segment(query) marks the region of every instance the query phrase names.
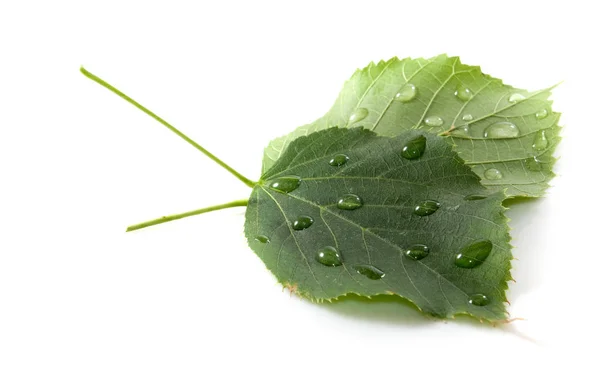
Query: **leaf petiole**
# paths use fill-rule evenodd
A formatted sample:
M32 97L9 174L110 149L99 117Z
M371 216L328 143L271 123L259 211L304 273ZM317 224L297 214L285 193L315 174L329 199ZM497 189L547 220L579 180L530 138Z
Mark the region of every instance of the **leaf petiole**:
M88 71L83 66L79 69L83 75L108 89L133 105L163 125L200 151L228 171L245 184L251 188L255 187L256 183L245 177L207 150L160 117L151 111L104 80Z

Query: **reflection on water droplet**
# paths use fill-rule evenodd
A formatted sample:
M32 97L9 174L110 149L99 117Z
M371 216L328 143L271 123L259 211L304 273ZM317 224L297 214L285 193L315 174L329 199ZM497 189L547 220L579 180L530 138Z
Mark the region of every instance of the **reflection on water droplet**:
M510 122L498 122L489 126L485 129L484 136L486 138L495 139L514 138L520 136L520 131L518 127L514 124Z
M412 84L407 84L401 88L395 96L396 100L400 101L401 102L408 102L412 100L416 97L417 92L417 88Z
M461 249L459 253L455 256L455 265L462 268L474 268L480 266L486 259L489 255L493 247L492 241L486 240L481 240L473 243Z
M471 138L470 131L470 129L468 125L464 125L464 126L457 127L452 131L450 132L450 136L460 138Z
M488 197L484 195L472 194L464 197L464 200L470 201L481 200L486 199Z
M485 306L489 304L490 302L489 298L486 295L482 294L472 294L469 299L469 303L476 306Z
M508 101L511 103L516 103L521 101L525 99L525 98L526 97L519 93L514 93L509 97Z
M547 148L548 144L548 141L546 137L545 130L540 130L536 135L533 142L532 147L534 150L538 151L542 151Z
M301 177L290 175L292 176L286 176L277 178L269 183L269 187L279 192L284 193L288 193L298 188L301 182Z
M314 219L312 217L308 216L299 216L292 224L292 228L295 230L303 230L309 227L314 223Z
M443 125L444 122L442 118L438 116L430 116L425 119L424 122L427 126L436 127Z
M346 210L354 210L360 208L363 204L362 200L359 196L352 194L346 194L344 195L338 199L337 206L339 209Z
M530 157L532 158L528 158L525 162L527 168L531 171L541 171L543 168L542 164L537 157Z
M330 246L326 246L317 252L316 256L316 260L323 265L333 267L342 265L342 260L340 255L336 248Z
M489 180L496 180L501 179L503 178L503 174L497 169L493 168L489 169L487 169L484 173L484 177Z
M543 119L547 117L548 115L548 110L546 109L542 109L538 111L535 115L537 119Z
M333 166L338 167L343 165L346 164L349 159L350 158L346 155L342 154L337 154L339 155L335 155L329 162L330 165Z
M355 270L360 274L372 280L378 280L384 277L386 275L383 271L376 267L371 265L357 265L353 266L354 271Z
M467 101L471 99L473 95L472 91L468 88L462 85L459 85L456 90L455 93L456 97L463 101Z
M255 240L261 243L265 244L270 242L270 240L267 236L261 235L257 235L255 238Z
M463 114L462 120L466 121L470 121L473 120L474 117L470 114L465 114L464 116Z
M421 135L407 142L403 148L402 147L401 155L403 158L411 160L419 158L423 155L426 147L426 138L422 135Z
M440 205L440 203L434 200L426 200L421 202L415 207L414 212L417 215L422 216L426 216L430 215L434 213L439 209Z
M349 119L349 123L350 125L360 121L364 119L368 114L368 110L365 108L358 108L350 115Z
M428 256L429 254L429 249L426 245L420 244L416 244L411 246L404 251L404 254L408 257L414 260L420 260Z

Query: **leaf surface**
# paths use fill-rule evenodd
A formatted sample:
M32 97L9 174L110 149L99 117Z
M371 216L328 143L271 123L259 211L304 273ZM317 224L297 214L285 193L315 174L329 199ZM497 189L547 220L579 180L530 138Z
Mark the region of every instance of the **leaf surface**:
M477 176L462 161L442 137L422 131L411 130L394 137L377 136L374 132L360 128L346 129L332 128L301 137L291 142L253 190L246 211L245 233L251 247L281 283L297 293L315 300L330 300L346 294L364 295L395 294L410 300L423 311L442 317L465 313L487 320L506 319L504 303L511 258L508 229L501 204L505 196L502 191L493 192L481 185Z
M458 58L441 55L430 59L392 59L374 64L356 72L345 84L334 105L328 113L313 123L299 127L290 134L272 141L265 150L263 160L263 172L269 170L293 140L300 136L331 127L364 127L384 136L395 136L408 129L419 129L438 134L443 134L474 172L480 176L483 184L494 190L506 189L508 197L521 196L540 197L553 175L552 168L554 161L552 154L560 138L558 123L560 114L552 111L549 97L551 88L533 92L517 89L504 84L499 80L482 73L479 67L462 64Z

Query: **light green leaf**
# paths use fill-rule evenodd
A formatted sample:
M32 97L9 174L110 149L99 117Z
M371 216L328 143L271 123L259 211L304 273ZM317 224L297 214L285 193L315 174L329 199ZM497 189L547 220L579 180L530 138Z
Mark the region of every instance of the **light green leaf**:
M300 136L331 127L364 127L384 136L395 136L408 129L420 129L445 136L475 173L481 177L483 184L494 190L507 189L507 197L522 196L540 196L553 176L552 168L554 161L552 154L559 140L558 113L553 112L548 98L552 88L530 92L503 84L501 80L483 74L479 68L462 64L458 58L441 55L430 59L393 59L373 64L356 72L345 84L335 104L327 114L311 124L301 126L288 135L271 141L264 153L263 172L270 169L293 140Z
M478 178L462 161L443 138L423 131L411 130L394 137L377 136L374 132L360 128L346 129L332 128L298 138L290 143L253 189L246 212L245 233L251 247L282 284L299 294L315 300L329 300L348 294L370 296L384 294L399 295L411 301L423 311L441 317L466 314L493 321L506 319L504 303L511 258L508 229L501 204L505 197L502 191L494 192L482 186Z

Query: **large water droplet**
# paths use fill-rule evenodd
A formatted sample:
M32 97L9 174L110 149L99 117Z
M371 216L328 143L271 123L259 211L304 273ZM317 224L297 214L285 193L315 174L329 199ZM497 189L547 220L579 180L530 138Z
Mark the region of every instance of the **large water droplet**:
M542 151L547 148L548 144L548 140L545 133L545 130L540 130L536 135L533 142L532 147L534 150L538 151Z
M342 154L337 154L339 155L335 155L329 162L330 165L333 166L338 167L343 165L346 164L349 159L350 158L346 155Z
M509 97L508 101L511 103L516 103L521 101L525 99L525 96L519 93L514 93Z
M469 299L469 303L476 306L485 306L489 304L490 300L486 295L482 294L472 294Z
M473 96L473 92L468 88L462 85L459 85L456 90L455 93L456 97L463 101L467 101L471 99Z
M471 138L470 129L468 125L464 125L456 128L452 131L450 132L450 136L454 137L463 138Z
M510 122L498 122L489 126L485 129L484 136L486 138L494 139L513 138L520 136L520 131L518 127L514 124Z
M364 119L368 114L368 110L365 108L358 108L350 115L349 119L349 123L350 125L358 122Z
M340 255L336 248L330 246L326 246L317 252L316 256L316 260L323 265L333 267L342 265L342 260Z
M434 213L439 209L440 205L440 203L434 200L424 200L417 205L414 210L414 214L421 216L426 216L430 215Z
M462 120L466 121L470 121L474 119L473 115L469 114L465 114L464 116L463 114Z
M424 122L427 126L436 127L443 125L444 122L442 118L438 116L430 116L425 119Z
M464 200L470 201L481 200L485 199L489 196L476 194L472 194L464 197Z
M396 100L400 101L401 102L408 102L412 100L416 97L417 92L417 88L412 84L409 83L402 87L395 96Z
M339 198L336 206L340 209L345 210L354 210L360 208L363 204L362 199L358 196L354 194L346 194Z
M401 155L403 158L411 160L419 158L423 155L426 147L426 138L422 135L421 135L407 142L403 148L402 147Z
M257 235L255 238L255 240L261 243L265 244L270 242L270 240L267 236L263 235Z
M489 180L495 180L502 179L503 177L503 175L501 171L497 169L493 168L489 169L487 169L484 173L484 177Z
M280 177L274 180L269 183L269 187L279 192L284 193L288 193L298 188L301 182L301 177L291 175L289 176Z
M420 260L428 256L429 254L429 249L426 245L420 244L415 244L406 249L405 248L404 254L408 257L414 260Z
M295 230L303 230L309 227L314 223L314 219L312 217L308 216L299 216L292 224L292 228Z
M527 169L529 169L531 171L541 171L543 168L542 164L537 157L530 157L532 158L528 158L525 162Z
M547 109L542 109L535 113L536 118L541 120L547 117L549 113Z
M357 265L353 266L354 271L355 270L360 274L372 280L378 280L384 277L385 273L380 269L374 266L370 265Z
M481 265L486 259L489 255L493 247L492 241L486 240L481 240L473 243L461 249L459 253L455 256L455 265L462 268L474 268Z

